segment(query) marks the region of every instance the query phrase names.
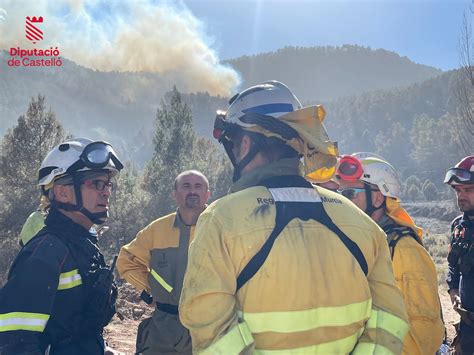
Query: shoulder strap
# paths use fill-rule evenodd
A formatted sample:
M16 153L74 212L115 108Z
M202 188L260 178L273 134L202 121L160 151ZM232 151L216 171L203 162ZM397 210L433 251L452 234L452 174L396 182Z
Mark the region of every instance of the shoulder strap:
M393 261L395 247L400 240L404 237L410 236L421 245L422 245L416 235L414 231L408 227L391 224L383 228L383 229L387 236L387 240L391 255Z
M322 202L313 186L303 178L295 175L296 176L282 176L273 178L263 181L260 185L268 188L273 197L276 208L275 226L271 233L260 250L254 255L250 261L243 269L237 279L237 291L249 280L253 277L263 264L268 256L276 239L289 222L294 218L298 218L305 221L312 219L324 225L339 237L342 242L351 253L357 261L366 276L368 272L368 267L364 256L358 245L354 242L343 232L334 223L324 209Z

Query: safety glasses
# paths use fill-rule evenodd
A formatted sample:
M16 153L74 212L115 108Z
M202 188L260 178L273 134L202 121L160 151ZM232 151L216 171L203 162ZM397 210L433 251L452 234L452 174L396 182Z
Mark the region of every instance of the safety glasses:
M355 194L362 192L366 190L363 188L345 188L343 189L338 189L337 192L342 195L351 200L357 195Z
M458 183L473 183L474 185L474 176L473 172L458 168L452 168L447 171L444 181L444 183L448 183L448 184L454 181Z
M68 168L68 173L73 173L85 167L96 170L104 168L109 164L110 160L114 163L113 164L117 170L121 170L123 168L123 164L121 163L112 147L109 143L101 141L97 141L89 144L85 147L77 162L72 165Z
M359 160L353 156L343 155L339 160L336 172L336 174L340 179L348 181L357 181L361 177L363 173L363 169L361 164Z
M107 181L105 181L97 179L98 180L88 180L84 181L84 185L93 188L98 191L103 191L107 188L109 192L112 192L114 190L114 186L113 182Z
M357 194L364 191L371 191L375 192L380 190L371 188L370 184L368 184L364 182L364 188L360 188L352 187L348 188L338 189L337 192L347 198L352 200L355 196Z

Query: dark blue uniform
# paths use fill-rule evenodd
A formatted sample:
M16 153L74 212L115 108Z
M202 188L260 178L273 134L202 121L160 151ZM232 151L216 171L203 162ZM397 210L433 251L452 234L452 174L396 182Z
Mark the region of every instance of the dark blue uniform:
M41 231L22 249L11 267L7 283L0 291L0 354L44 354L46 349L50 346L49 355L61 354L104 354L103 327L109 322L115 311L116 292L111 272L106 267L104 259L97 246L97 236L75 223L56 209L52 208L45 222L46 227ZM108 274L105 287L97 287L98 277L105 270Z
M447 282L450 290L458 288L461 300L461 305L467 312L462 315L458 337L458 343L463 353L474 354L474 223L465 213L452 221L451 227L452 237L450 249L448 256L448 262L449 268Z

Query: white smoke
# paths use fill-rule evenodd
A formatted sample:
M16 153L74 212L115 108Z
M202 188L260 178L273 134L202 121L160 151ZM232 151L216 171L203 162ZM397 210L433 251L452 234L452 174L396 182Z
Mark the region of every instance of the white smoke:
M62 56L84 66L103 71L142 71L159 73L185 86L178 89L189 92L207 91L211 94L229 96L239 83L238 74L232 69L220 64L217 55L211 48L203 28L203 24L182 4L172 6L168 3L153 4L150 0L124 2L120 1L84 1L74 0L49 2L45 0L30 1L0 0L0 48L7 50L11 47L32 48L32 44L24 37L25 16L43 16L45 22L39 26L44 31L44 40L36 44L36 48L58 47Z

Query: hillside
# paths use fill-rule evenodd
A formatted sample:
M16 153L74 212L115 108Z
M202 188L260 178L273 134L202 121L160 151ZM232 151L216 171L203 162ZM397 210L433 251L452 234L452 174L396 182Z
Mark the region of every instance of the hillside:
M102 72L85 68L63 58L63 66L54 68L8 67L6 62L9 57L8 52L0 51L0 65L2 69L0 84L0 132L3 136L6 129L14 125L18 116L24 112L29 99L39 93L43 94L66 128L75 134L98 135L103 138L116 138L138 132L140 128L149 129L162 96L176 85L179 90L183 85L170 79L167 75L139 72ZM414 63L393 53L383 50L372 50L357 46L346 46L342 47L323 47L301 48L287 47L277 51L250 57L242 57L226 62L240 72L242 81L241 87L271 79L281 80L290 86L302 100L327 101L341 97L382 88L389 88L423 81L440 73L438 69ZM208 103L197 100L195 107L195 117L197 121L203 120ZM199 134L201 128L196 125Z
M409 85L418 82L424 81L441 73L441 71L429 66L414 63L406 57L401 57L396 53L382 49L373 50L369 48L353 45L345 45L341 47L326 46L322 47L286 47L274 52L264 53L252 56L243 56L226 62L240 72L243 80L242 87L247 87L271 79L279 80L290 86L301 100L308 100L327 101L364 92Z
M407 87L382 90L361 94L335 100L326 104L327 114L326 125L329 129L330 137L338 141L341 152L347 153L357 151L373 151L379 153L395 165L406 179L407 175L418 174L420 178L430 178L434 181L439 180L446 169L459 159L460 152L456 151L454 139L456 134L452 120L456 113L457 100L454 96L459 71L450 71L431 79Z
M449 143L451 137L445 128L440 126L441 118L456 111L453 95L457 71L443 73L434 68L417 64L392 52L355 46L301 48L287 47L275 52L234 59L227 63L242 72L243 87L269 78L282 80L291 87L305 104L323 103L327 110L326 125L333 140L338 140L341 152L368 150L375 151L389 159L406 176L412 174L411 170L420 167L420 159L413 161L418 138L412 135L418 117L425 116L432 120L432 140L421 143L427 149L441 138ZM76 136L82 135L113 142L125 160L132 160L142 166L151 156L155 114L162 100L167 100L166 94L174 86L166 76L150 73L99 72L78 65L65 59L61 68L9 68L1 73L0 90L0 134L4 134L7 128L14 125L19 115L25 112L29 99L39 93L46 95L47 102L67 131ZM183 99L192 107L194 126L198 135L210 137L216 109L227 107L227 99L203 93L183 93ZM424 178L430 174L437 175L454 160L452 152L443 152L443 161L431 159L432 166L421 169ZM0 52L0 63L5 64L7 52ZM445 135L439 136L439 130Z
M30 97L35 96L39 93L46 96L47 101L67 129L77 134L91 134L93 130L98 130L112 125L111 130L118 135L126 134L132 128L139 127L144 124L148 125L152 121L154 112L163 94L172 89L172 85L157 74L147 73L133 73L99 72L78 65L64 58L62 67L50 68L27 68L23 67L11 68L6 66L6 52L0 52L0 61L2 68L8 68L2 71L0 85L0 113L1 119L0 132L4 132L6 128L12 126L20 114L24 112Z

